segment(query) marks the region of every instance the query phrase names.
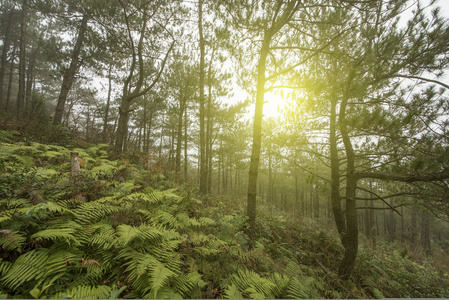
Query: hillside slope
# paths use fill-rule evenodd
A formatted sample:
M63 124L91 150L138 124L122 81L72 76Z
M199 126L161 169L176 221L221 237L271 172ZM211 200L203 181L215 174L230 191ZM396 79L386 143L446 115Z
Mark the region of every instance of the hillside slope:
M449 297L449 275L444 265L437 267L429 261L420 264L411 260L399 246L380 242L376 250L362 244L353 281L339 281L335 269L344 252L336 234L325 226L306 219L295 220L263 205L258 214L258 238L251 250L245 232L245 210L241 201L225 196L213 196L202 202L194 197L193 189L180 186L167 189L170 184L163 175L140 169L124 161L112 161L108 159L107 145L70 149L59 146L20 142L14 144L4 131L0 147L0 297L21 298L371 298L394 297ZM73 177L70 172L70 151L78 151L85 164L80 175Z

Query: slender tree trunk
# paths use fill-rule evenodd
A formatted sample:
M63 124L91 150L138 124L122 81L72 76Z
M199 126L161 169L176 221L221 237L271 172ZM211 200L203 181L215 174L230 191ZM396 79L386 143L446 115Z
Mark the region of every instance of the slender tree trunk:
M182 141L183 141L182 137L183 121L183 117L185 109L186 99L184 98L180 100L180 105L178 117L177 139L176 154L176 165L175 170L176 176L178 181L180 181L181 171L181 163Z
M28 2L27 0L23 0L22 4L21 25L20 27L21 29L19 60L19 82L17 104L17 120L20 120L23 116L22 114L24 109L25 101L25 91L26 85L25 87L26 75L26 44L27 18Z
M215 51L215 47L212 51L210 62L207 75L208 93L207 109L206 140L206 156L207 178L207 188L206 186L207 193L211 193L212 177L212 116L211 112L212 102L212 68L214 57Z
M265 78L266 65L266 61L269 51L272 35L265 32L264 39L261 46L260 55L257 68L257 78L256 99L253 132L253 138L249 171L247 201L247 212L249 228L248 232L252 240L254 238L256 214L256 205L257 183L259 167L261 145L262 133L262 126L263 110L266 76Z
M354 267L356 257L358 248L358 230L356 204L356 191L358 178L355 175L355 155L346 125L346 108L348 100L348 96L344 94L340 109L339 120L340 126L340 130L345 148L347 159L346 199L346 232L343 239L344 242L345 252L343 260L340 265L338 273L341 278L348 279ZM351 81L349 81L347 88L349 87Z
M267 202L271 204L272 204L272 193L273 188L272 169L272 162L271 149L271 145L268 145L268 179Z
M87 23L90 16L86 13L85 13L81 22L80 28L78 32L78 36L73 50L72 55L71 62L69 68L65 71L61 88L61 91L59 95L54 117L54 125L62 123L62 120L66 99L73 82L76 73L79 66L78 67L80 53L81 51L85 33L87 29Z
M342 210L341 204L340 191L340 174L338 153L336 132L337 128L336 115L336 109L337 101L335 97L332 97L331 101L330 124L329 132L330 134L329 140L330 144L331 168L331 197L332 209L337 229L343 244L345 244L344 240L346 229L346 223L344 214Z
M107 142L107 130L108 132L107 126L108 128L109 114L110 104L112 89L112 64L111 62L109 67L108 74L108 92L106 105L105 110L104 122L103 127L103 142Z
M198 3L199 40L200 54L200 63L199 80L200 98L199 96L200 104L200 168L200 193L204 195L207 193L207 165L206 151L205 128L205 108L204 77L205 55L205 46L203 34L203 19L202 11L203 1L199 0Z
M187 132L188 124L187 105L186 106L184 112L184 179L187 183L188 175L188 139Z
M13 80L14 70L14 63L16 56L16 49L17 49L16 45L14 45L13 50L11 57L10 67L9 74L8 88L7 90L5 106L4 107L6 113L7 111L8 113L11 96Z
M33 50L29 60L29 63L27 72L26 93L26 105L28 108L31 103L31 98L33 86L34 78L34 71L37 55L39 51L40 47L38 43L36 47L34 50Z
M394 217L394 211L391 209L390 208L389 225L390 237L390 241L394 241L396 237L396 223ZM394 200L392 199L390 199L390 204L393 208L394 206Z
M421 236L421 240L422 246L426 254L426 255L430 255L431 251L430 240L429 218L428 212L424 211L423 211L421 216L422 218Z
M11 29L11 25L13 21L14 12L15 8L15 5L14 5L8 15L8 20L6 23L5 33L3 42L3 46L1 58L0 75L0 108L4 109L5 105L6 106L3 102L4 79L6 71L7 59L7 54L9 50L10 46L10 42L11 38L10 39Z
M119 110L119 118L118 122L116 138L114 150L115 153L120 153L124 151L125 145L124 145L126 137L128 130L128 126L130 107L131 101L126 98L122 98L122 101Z

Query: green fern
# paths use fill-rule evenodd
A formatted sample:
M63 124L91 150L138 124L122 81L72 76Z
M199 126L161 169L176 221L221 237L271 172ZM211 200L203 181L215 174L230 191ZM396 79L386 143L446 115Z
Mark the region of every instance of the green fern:
M13 290L26 282L28 282L45 275L43 272L48 258L48 251L40 251L36 250L34 251L30 251L20 256L13 264L2 278L2 283Z
M165 267L162 263L158 262L153 266L151 266L151 272L150 270L151 280L151 288L154 295L156 298L157 293L163 286L167 284L169 278L175 275L172 271Z
M26 237L21 234L17 232L13 232L7 229L5 229L0 232L0 247L7 251L16 251L21 252L21 250L26 240Z
M73 228L58 228L56 229L48 229L42 230L30 236L30 238L36 240L36 241L49 240L55 241L56 240L62 241L68 244L69 248L71 245L76 246L80 244L78 240L74 237L75 229Z
M36 281L45 281L50 279L57 275L65 274L68 263L73 263L79 258L74 254L61 249L57 250L57 248L49 249L41 248L41 249L30 251L22 255L15 261L2 278L2 283L7 287L14 290L20 287L23 288L26 283L30 283L32 286L36 286Z
M291 279L289 285L287 289L287 298L306 299L315 298L319 297L317 290L323 287L317 282L315 278L306 276L300 278L294 277Z
M193 293L195 289L199 289L205 286L206 284L202 279L202 275L197 272L190 272L192 273L182 274L180 275L176 278L174 287L175 287L177 293L179 293L184 298L198 298L198 295L194 295Z
M100 203L97 201L92 202L83 203L78 207L72 210L77 217L76 221L81 224L85 224L92 223L95 221L103 218L109 214L120 210L120 208L116 206L105 204Z
M88 246L94 246L100 249L104 250L108 250L112 248L116 244L117 240L115 236L115 230L110 224L106 223L97 223L84 228L86 232L82 236L83 239Z
M52 299L105 299L109 297L112 291L111 287L104 285L92 286L80 285L69 290L57 293Z
M260 275L252 271L245 268L245 269L236 271L238 273L232 275L231 279L231 285L228 286L227 290L232 289L230 287L233 283L238 289L243 296L253 299L264 299L270 296L272 291L275 287L275 284L269 280L261 277ZM227 295L232 294L232 290L224 293Z
M244 298L239 289L235 284L229 284L225 291L225 298L228 299L244 299Z
M0 275L2 279L4 275L8 272L12 265L12 263L8 261L3 261L1 258L0 261Z
M120 243L125 246L136 240L152 242L156 242L159 243L162 239L162 232L155 228L151 226L147 225L142 225L138 227L131 226L125 224L117 226L117 233Z

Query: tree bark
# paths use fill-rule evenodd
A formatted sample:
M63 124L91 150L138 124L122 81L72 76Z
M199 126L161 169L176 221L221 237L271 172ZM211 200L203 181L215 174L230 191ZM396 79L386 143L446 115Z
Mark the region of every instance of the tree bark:
M422 218L421 237L421 241L424 252L425 250L426 255L430 255L431 251L430 240L429 218L428 212L424 211L423 211L421 216Z
M71 152L71 171L72 177L75 177L79 175L80 173L80 168L79 153L77 152Z
M108 74L108 92L106 105L105 110L104 122L103 127L103 142L107 142L107 129L109 118L109 114L110 104L112 89L112 63L110 63Z
M347 161L346 196L346 232L342 240L344 241L343 245L345 248L344 258L340 265L338 272L339 276L343 279L349 279L355 263L358 247L358 230L356 204L356 191L358 178L355 175L355 155L351 141L348 132L346 122L346 108L348 101L348 97L347 93L343 97L342 103L341 103L339 116L340 130L345 148ZM352 79L350 74L350 76L347 88L348 90Z
M6 24L5 33L3 42L3 46L1 58L0 75L0 108L4 109L5 105L6 106L3 102L4 79L6 71L7 59L7 54L9 50L10 46L10 41L11 27L13 20L15 5L11 8L11 10L8 16L8 20Z
M342 210L341 204L340 189L340 171L338 153L336 132L337 128L336 115L336 110L337 100L333 97L331 101L330 121L329 134L331 165L331 197L332 209L337 229L343 244L345 244L344 240L346 229L346 223L344 214Z
M176 176L178 181L180 181L181 173L181 160L182 144L183 140L182 136L183 122L183 117L185 109L186 101L185 96L181 96L178 117L177 139L176 154L176 165L175 170Z
M26 106L28 110L30 107L31 102L33 85L35 72L34 71L37 55L39 51L40 46L37 44L30 57L28 67L27 74L26 91L25 96L26 94Z
M165 67L169 54L174 46L174 41L168 50L162 63L160 69L151 83L143 89L142 89L144 81L147 76L145 70L143 54L144 39L147 23L147 12L145 7L143 13L143 22L139 33L140 35L136 51L132 36L127 13L124 7L125 12L125 18L127 23L127 27L132 49L132 63L127 77L124 82L122 96L122 102L119 111L119 117L116 140L114 147L114 152L117 154L121 154L125 149L125 140L128 130L128 125L130 109L131 104L139 97L150 91L159 80ZM133 75L136 70L138 72L137 81L132 84ZM133 87L131 92L131 86Z
M25 99L26 63L26 44L27 18L28 2L27 0L23 0L22 5L21 24L20 28L21 28L20 44L19 49L19 82L17 104L17 120L21 120L24 107L25 103Z
M203 17L202 12L203 1L199 0L198 3L199 40L200 54L199 86L200 116L200 175L200 193L203 195L207 193L207 162L206 151L205 128L205 109L204 76L205 54L205 49L203 33Z
M187 132L188 124L187 105L186 106L184 112L184 179L187 183L188 173L188 139Z
M256 214L256 205L257 183L261 147L263 110L266 76L265 77L266 65L266 61L269 51L272 35L267 32L265 32L263 41L261 47L260 55L257 68L257 76L256 99L253 132L253 138L249 173L247 199L247 212L250 238L254 238Z
M76 73L78 68L79 58L83 43L85 34L88 28L87 24L89 16L86 12L83 16L75 45L72 54L71 62L69 68L65 70L61 90L59 95L54 117L53 124L61 124L65 105L68 93L71 87Z
M17 49L16 45L14 45L13 50L11 57L10 67L9 74L8 88L7 92L5 105L4 108L5 112L8 112L9 108L10 101L11 97L12 86L13 82L14 66L14 62L16 57L16 49Z

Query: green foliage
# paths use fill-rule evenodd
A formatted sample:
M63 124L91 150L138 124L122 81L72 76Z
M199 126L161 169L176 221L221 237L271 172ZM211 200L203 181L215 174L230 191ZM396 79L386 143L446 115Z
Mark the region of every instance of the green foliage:
M343 298L348 294L341 284L335 284L335 262L343 251L337 235L324 229L309 221L292 222L283 215L270 212L263 207L259 214L256 242L251 247L246 232L246 216L242 207L229 208L222 202L207 207L189 193L173 190L157 190L141 181L147 174L133 166L107 161L103 146L91 146L83 150L91 166L84 167L76 180L70 176L70 170L55 165L69 158L68 149L33 143L16 145L0 144L7 153L17 156L17 167L0 169L0 278L0 294L6 297L37 298L183 298ZM397 251L386 249L384 256L376 256L367 251L362 252L356 271L356 277L349 296L370 297L442 297L447 296L448 276L409 260Z

